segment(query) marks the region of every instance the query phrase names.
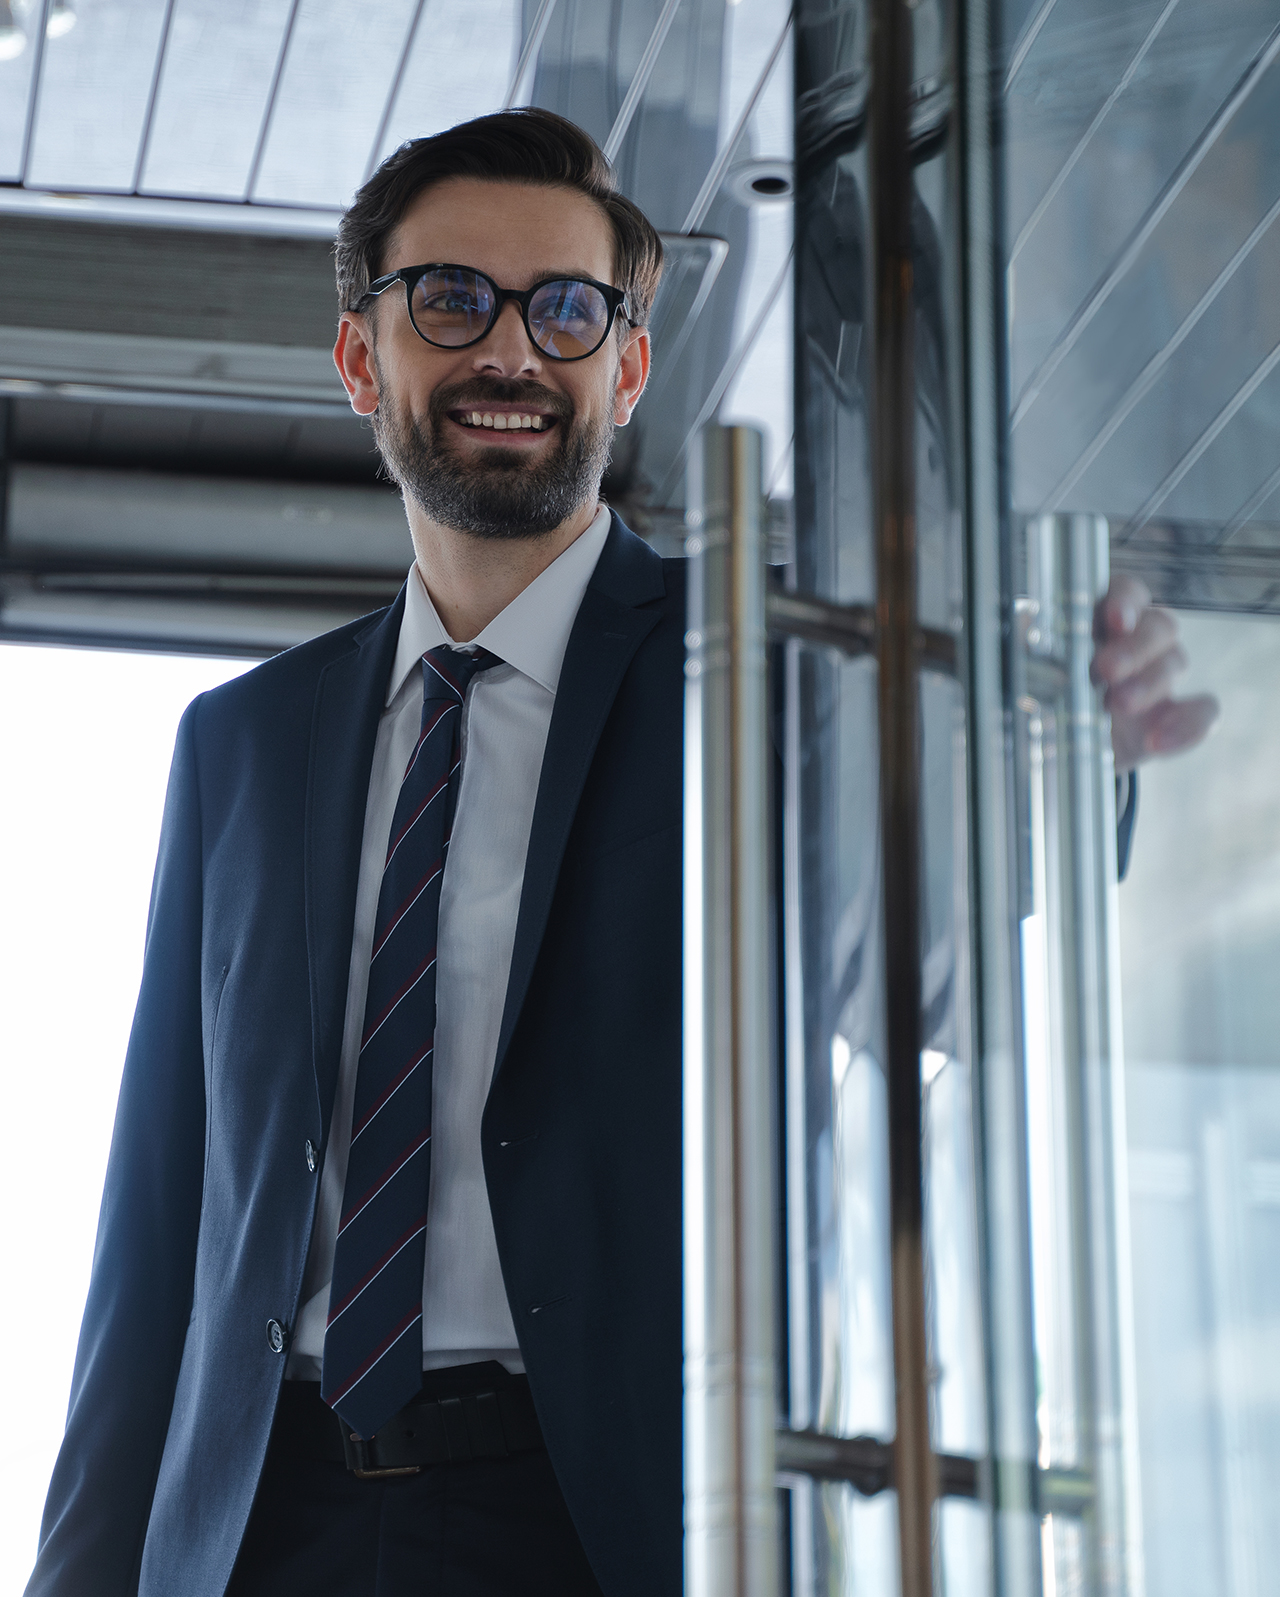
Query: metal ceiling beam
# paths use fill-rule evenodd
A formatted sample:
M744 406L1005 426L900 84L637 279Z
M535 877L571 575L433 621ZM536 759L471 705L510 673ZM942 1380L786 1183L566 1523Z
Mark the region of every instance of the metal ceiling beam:
M283 32L253 154L250 165L243 196L246 203L251 200L256 188L277 99L300 5L300 0L291 0L290 9Z
M165 10L148 95L133 173L132 192L137 194L140 190L148 152L160 85L166 58L176 0L166 0Z
M614 122L603 146L603 153L608 161L614 161L654 70L679 6L681 0L666 0Z
M425 0L417 0L400 55L385 102L362 178L362 185L367 182L377 168L381 151L399 93L425 5ZM555 0L543 0L548 5Z
M36 23L30 93L26 110L20 166L20 182L26 184L31 159L42 81L48 19L52 0L41 0Z
M1149 207L1114 260L1101 275L1036 368L1027 379L1012 411L1011 427L1018 427L1047 383L1115 290L1237 112L1241 109L1280 53L1280 24L1276 25Z
M536 68L542 45L554 11L556 0L542 0L529 34L524 43L505 102L506 110L515 107L529 73Z

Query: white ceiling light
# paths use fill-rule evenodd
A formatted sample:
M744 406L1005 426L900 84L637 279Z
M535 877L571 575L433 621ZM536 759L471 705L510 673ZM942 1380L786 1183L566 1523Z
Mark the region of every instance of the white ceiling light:
M47 38L53 39L64 36L74 27L76 20L73 0L53 0L49 14L46 29Z
M0 61L12 60L21 54L26 44L25 32L16 20L9 0L0 0Z

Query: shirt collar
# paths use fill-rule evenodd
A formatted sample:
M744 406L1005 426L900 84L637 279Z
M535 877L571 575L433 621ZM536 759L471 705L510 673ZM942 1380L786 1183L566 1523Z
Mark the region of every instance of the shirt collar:
M607 537L612 516L602 504L590 526L469 642L488 649L554 695L573 623ZM396 654L387 687L386 702L389 706L427 651L440 645L458 646L441 623L415 561L410 573Z

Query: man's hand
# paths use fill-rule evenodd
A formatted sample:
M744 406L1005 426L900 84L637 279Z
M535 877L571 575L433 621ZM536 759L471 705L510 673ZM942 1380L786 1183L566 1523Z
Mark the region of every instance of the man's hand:
M1092 681L1106 689L1104 703L1111 716L1116 772L1126 772L1152 756L1182 752L1200 743L1219 714L1218 700L1206 693L1180 700L1170 696L1174 676L1187 665L1187 656L1179 640L1177 622L1170 612L1153 606L1149 590L1138 578L1122 574L1114 577L1105 596L1097 604L1094 619L1095 650L1091 666Z

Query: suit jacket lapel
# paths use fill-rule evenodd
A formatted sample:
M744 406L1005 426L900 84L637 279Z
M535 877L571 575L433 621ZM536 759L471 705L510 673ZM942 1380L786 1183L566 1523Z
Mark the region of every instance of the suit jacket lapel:
M624 674L641 642L659 620L661 611L653 601L664 597L665 588L660 557L626 528L614 514L610 532L580 606L566 649L544 755L532 824L505 1003L494 1069L496 1079L522 1006L547 921L568 835L599 738Z
M348 650L322 670L315 697L304 829L305 907L314 1061L322 1129L322 1141L326 1141L336 1087L345 1015L356 895L372 758L389 675L398 640L404 601L404 589L387 614L354 636Z

